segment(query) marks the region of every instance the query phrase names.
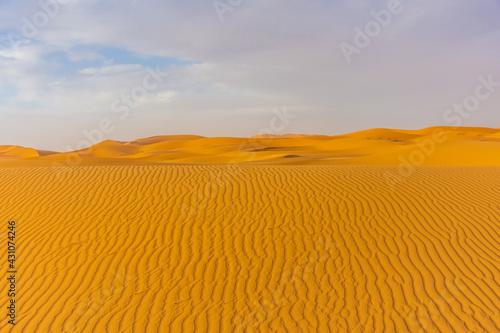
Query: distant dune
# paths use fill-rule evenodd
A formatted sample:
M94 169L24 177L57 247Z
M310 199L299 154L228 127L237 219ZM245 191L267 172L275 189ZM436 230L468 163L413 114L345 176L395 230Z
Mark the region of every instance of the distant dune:
M85 165L155 163L233 163L264 164L309 164L352 165L395 165L408 164L420 166L500 166L500 130L487 128L433 127L419 130L372 129L344 135L331 136L286 134L282 135L261 135L248 138L208 138L192 135L158 136L136 140L129 142L105 141L83 150L65 153L46 152L15 146L0 146L0 165L18 165L19 160L29 161L30 165L49 165L53 162L65 162L78 160L78 164Z

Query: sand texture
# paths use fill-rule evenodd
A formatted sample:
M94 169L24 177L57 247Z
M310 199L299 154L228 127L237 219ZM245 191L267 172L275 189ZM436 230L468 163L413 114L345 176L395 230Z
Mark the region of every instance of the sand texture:
M18 324L12 328L2 314L0 332L426 332L500 332L500 167L442 166L417 167L403 171L397 166L277 165L231 164L157 164L127 165L123 160L148 159L159 161L171 153L177 159L194 163L199 160L204 141L214 161L234 150L240 139L217 139L164 137L129 143L107 142L85 152L99 160L123 154L114 165L98 165L27 167L29 160L60 159L56 153L34 158L35 150L1 147L4 160L17 160L21 165L0 168L0 220L5 222L2 243L6 243L8 219L17 220L18 260ZM272 147L294 146L293 153L272 149L253 156L252 162L268 153L277 161L293 159L284 155L316 154L308 145L332 150L336 139L350 155L370 148L355 146L370 139L342 138L273 138ZM429 157L430 164L450 162L446 158L465 137L464 148L475 144L485 151L496 150L496 156L483 156L494 165L499 161L500 137L479 131L482 136L469 139L473 133L459 135L436 149L437 153ZM412 133L396 137L410 144L389 142L375 133L374 143L385 145L388 156L413 143ZM383 149L374 144L369 157L377 161ZM6 314L7 294L4 287L0 295L0 306ZM460 159L479 148L471 148L455 158Z

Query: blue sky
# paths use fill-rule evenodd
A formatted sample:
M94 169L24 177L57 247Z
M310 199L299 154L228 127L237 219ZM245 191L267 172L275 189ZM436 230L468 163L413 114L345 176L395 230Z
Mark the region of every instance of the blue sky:
M55 67L50 74L56 77L65 77L77 75L81 71L90 68L100 68L112 65L136 65L142 67L153 67L159 65L163 67L176 66L183 66L197 63L196 61L177 59L178 58L152 56L147 54L141 55L119 47L110 47L102 45L79 45L72 48L67 52L63 51L56 51L47 53L44 57L46 61ZM78 55L87 55L79 58Z
M178 0L64 0L20 1L7 0L0 3L0 144L16 144L44 149L69 150L80 144L106 118L112 122L113 130L102 134L103 139L127 140L162 134L196 134L208 136L251 136L267 129L276 109L285 109L295 117L282 131L286 132L334 135L374 127L405 128L410 129L438 125L455 125L445 115L447 110L474 93L480 77L492 77L495 82L500 82L500 19L500 0L443 0L438 2L427 0L274 1ZM500 88L459 122L464 126L500 127ZM115 109L124 105L122 98L133 93L141 93L123 120ZM157 86L148 81L152 89L140 90L151 71L166 73Z

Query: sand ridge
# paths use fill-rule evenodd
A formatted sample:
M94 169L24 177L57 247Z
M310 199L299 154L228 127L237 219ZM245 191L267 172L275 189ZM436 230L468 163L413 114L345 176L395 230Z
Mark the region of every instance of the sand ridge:
M435 167L419 168L403 182L389 186L384 175L397 172L397 167L355 166L181 165L143 165L139 166L84 166L72 168L0 168L0 220L17 219L19 241L18 323L14 328L0 320L0 332L422 332L500 332L500 167ZM0 306L6 309L7 293L0 293Z
M343 135L332 136L310 135L262 135L249 138L236 138L220 137L208 138L192 135L158 136L126 142L107 140L85 149L66 153L44 152L33 149L14 146L0 146L0 166L19 165L18 160L27 161L36 166L65 164L70 165L89 165L145 163L223 163L256 164L313 164L346 165L388 165L415 164L419 166L500 166L500 130L487 128L456 127L433 127L419 130L372 129Z

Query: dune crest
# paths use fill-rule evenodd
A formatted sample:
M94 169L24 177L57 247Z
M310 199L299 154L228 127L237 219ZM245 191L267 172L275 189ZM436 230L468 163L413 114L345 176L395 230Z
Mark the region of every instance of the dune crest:
M0 158L21 159L31 158L35 157L39 157L40 155L37 150L36 150L32 148L27 148L14 145L3 145L1 146L0 147Z
M413 159L418 161L414 166L500 166L500 129L469 127L458 128L450 127L433 127L419 130L372 129L336 136L286 134L282 135L262 135L246 138L215 137L211 138L193 135L174 135L158 136L126 142L108 140L78 151L64 153L44 152L16 146L0 146L0 165L19 165L19 161L30 160L30 165L39 166L48 165L52 162L60 162L78 160L80 165L90 165L144 163L148 164L189 163L215 163L266 164L339 165L379 165L394 166L404 164Z

